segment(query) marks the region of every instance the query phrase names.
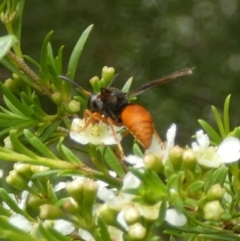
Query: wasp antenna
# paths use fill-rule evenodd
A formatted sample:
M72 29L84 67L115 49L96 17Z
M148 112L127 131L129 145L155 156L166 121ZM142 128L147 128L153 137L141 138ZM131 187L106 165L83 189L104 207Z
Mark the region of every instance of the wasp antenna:
M121 73L118 73L114 75L112 79L108 85L109 88L115 81L116 81L120 74Z
M61 79L72 84L73 85L78 88L86 94L90 96L91 94L92 96L92 94L84 89L79 85L72 80L65 76L61 75L60 74L57 78Z

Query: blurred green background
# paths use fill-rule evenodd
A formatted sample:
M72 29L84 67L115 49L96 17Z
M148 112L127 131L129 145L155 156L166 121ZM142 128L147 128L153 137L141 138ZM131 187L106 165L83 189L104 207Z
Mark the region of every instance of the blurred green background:
M200 128L197 119L205 119L211 122L213 118L210 109L212 104L222 109L223 102L228 94L232 93L231 110L232 127L239 124L240 83L239 79L240 69L240 8L238 0L180 0L123 0L119 1L113 0L62 0L58 1L50 0L35 0L26 2L26 7L23 21L22 44L23 52L39 60L41 44L45 36L50 30L54 30L54 35L51 41L56 52L61 45L65 45L65 57L67 62L71 51L83 30L91 24L95 25L86 46L79 65L76 81L85 88L91 90L88 82L91 76L100 75L103 65L115 67L117 73L122 73L114 85L120 88L130 76L134 76L133 88L164 75L184 67L194 67L194 74L177 80L169 84L157 87L142 94L137 101L147 108L153 116L157 130L164 139L166 130L172 123L176 123L178 127L177 144L190 144L192 135ZM1 69L1 77L9 75ZM4 32L2 27L1 31L3 36Z

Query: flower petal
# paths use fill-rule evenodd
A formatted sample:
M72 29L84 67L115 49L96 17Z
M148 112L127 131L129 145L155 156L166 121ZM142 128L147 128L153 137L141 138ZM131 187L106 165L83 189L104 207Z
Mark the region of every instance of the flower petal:
M71 131L70 134L70 138L75 141L81 144L85 145L89 143L89 138L82 132L79 133Z
M176 124L172 124L168 130L166 135L167 143L168 148L172 148L174 146L174 142L176 134L176 130L177 130Z
M127 155L129 156L125 157L125 161L128 163L132 165L134 165L135 168L140 168L144 166L143 158L133 155Z
M239 160L240 156L240 143L239 139L238 139L234 137L228 137L220 144L217 150L218 156L219 154L221 158L223 163L229 163L234 162L238 160Z
M175 209L167 209L165 216L165 221L174 226L182 226L186 224L187 220L185 215L176 211Z
M196 132L196 137L197 141L201 148L206 148L210 145L210 141L208 135L206 134L204 134L203 130L200 130Z
M23 215L19 214L15 214L17 213L14 214L8 219L9 223L10 223L20 229L26 231L24 232L29 232L31 231L33 227L32 223L29 222Z
M57 220L54 223L54 229L55 229L60 232L60 233L64 235L68 235L72 233L73 232L75 228L71 222L61 219Z

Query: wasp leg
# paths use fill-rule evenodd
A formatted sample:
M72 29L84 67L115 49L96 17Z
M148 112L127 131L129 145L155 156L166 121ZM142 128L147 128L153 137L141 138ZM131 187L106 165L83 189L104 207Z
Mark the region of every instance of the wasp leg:
M79 131L84 131L91 123L103 121L102 122L110 126L112 132L117 144L120 154L121 161L125 160L124 159L124 152L119 140L117 137L117 134L115 130L114 131L114 126L121 126L121 124L115 121L108 117L109 118L102 116L98 113L97 112L93 113L89 110L85 110L84 112L85 126ZM124 168L125 169L126 169L123 164L124 163L121 163Z
M114 131L114 127L113 120L111 118L107 118L108 122L108 124L109 124L115 139L117 143L118 148L120 153L120 157L123 162L124 159L124 152L120 142L117 137L117 134L115 130ZM123 166L123 163L122 164Z

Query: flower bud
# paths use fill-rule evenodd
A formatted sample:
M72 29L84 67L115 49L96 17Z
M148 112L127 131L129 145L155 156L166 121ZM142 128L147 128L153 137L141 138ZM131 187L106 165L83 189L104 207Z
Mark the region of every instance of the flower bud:
M53 205L49 204L45 204L40 206L40 212L39 217L42 219L58 219L63 217L64 216L63 213L60 208L57 207Z
M4 140L4 148L11 150L13 150L14 149L10 138L8 135Z
M100 90L100 82L99 77L95 76L90 79L90 83L94 91L95 92L99 92Z
M136 223L130 226L129 227L128 233L130 238L135 241L140 240L138 241L142 240L145 240L147 231L145 227L143 227L141 223Z
M182 163L183 150L182 148L178 146L175 146L170 150L169 155L169 159L175 170L179 170L180 167Z
M27 206L38 212L39 212L39 210L40 206L46 203L47 201L46 199L38 197L38 196L33 195L29 195L27 202Z
M13 170L9 172L9 174L6 178L6 182L10 185L17 189L24 190L29 190L28 181L27 179L26 179L19 173L14 170Z
M51 96L52 101L57 105L61 104L63 100L62 95L60 92L54 92Z
M98 216L102 217L106 224L107 223L109 225L115 226L117 225L116 221L117 217L117 211L112 208L106 203L105 203L99 207L97 213Z
M85 181L78 179L75 180L71 182L68 182L66 185L66 189L69 194L73 199L79 203L82 203L83 197L83 182Z
M80 109L81 105L79 101L73 100L71 100L68 104L66 108L66 109L69 113L74 114L80 111Z
M97 192L98 187L97 183L92 180L88 179L85 179L83 184L83 188L84 202L87 203L93 202L93 200L95 200Z
M20 76L15 73L13 73L12 76L13 79L17 81L21 81L21 78L19 77Z
M216 201L211 201L206 203L203 209L205 219L207 220L214 221L218 221L220 220L220 216L224 213L224 209L223 208L218 200L214 200Z
M124 214L123 216L125 220L128 224L133 224L137 222L140 218L141 215L139 211L136 207L132 206L126 206L128 207L124 208Z
M102 73L102 78L103 78L106 85L104 86L107 86L109 84L113 77L115 73L115 69L113 67L109 67L105 66L104 68L103 66Z
M158 173L162 171L163 171L163 165L162 160L158 155L148 154L149 155L145 155L144 160L143 159L146 168L149 170L150 170L154 171Z
M31 165L31 169L32 173L36 173L43 172L50 170L50 168L45 166Z
M20 163L15 163L14 166L14 170L19 173L23 176L28 179L30 179L30 178L32 175L31 166L30 164Z
M79 204L72 198L70 198L66 200L63 205L63 209L70 213L74 214L75 213L79 211L80 209Z
M183 163L184 167L185 167L191 170L194 170L196 166L197 160L196 156L192 149L188 149L184 151L183 154Z
M222 186L218 183L210 187L207 193L207 199L210 200L214 200L221 199L225 193L225 189L221 187Z

